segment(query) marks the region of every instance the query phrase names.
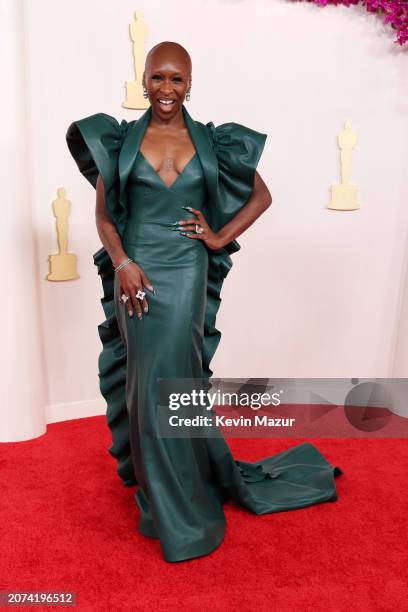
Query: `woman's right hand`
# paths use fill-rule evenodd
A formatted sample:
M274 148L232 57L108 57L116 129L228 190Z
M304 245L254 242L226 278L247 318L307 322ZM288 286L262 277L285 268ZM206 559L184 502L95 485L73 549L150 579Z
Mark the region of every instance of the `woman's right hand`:
M119 300L121 305L126 307L130 317L133 316L133 311L135 311L140 320L142 317L142 309L147 315L148 307L146 296L141 300L135 296L138 291L144 291L145 286L149 291L154 292L153 287L143 270L136 262L130 262L116 273L119 280ZM124 303L121 297L124 293L129 299Z

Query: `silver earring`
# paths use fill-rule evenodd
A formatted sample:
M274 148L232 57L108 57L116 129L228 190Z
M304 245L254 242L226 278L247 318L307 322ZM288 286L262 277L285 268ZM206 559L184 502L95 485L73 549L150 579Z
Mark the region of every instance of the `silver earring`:
M190 90L188 91L187 92L185 97L187 102L188 100L189 102L191 95Z
M144 86L143 89L143 96L144 98L148 98L148 93L146 88Z

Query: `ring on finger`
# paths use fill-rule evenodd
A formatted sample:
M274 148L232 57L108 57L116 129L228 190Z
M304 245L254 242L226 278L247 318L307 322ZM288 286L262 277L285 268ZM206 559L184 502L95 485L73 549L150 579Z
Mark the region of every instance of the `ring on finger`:
M196 224L195 225L195 230L197 234L201 234L205 231L204 230L200 225Z
M144 291L140 290L139 289L135 296L138 299L143 300L146 294Z
M129 296L127 296L127 295L123 293L120 298L120 302L121 301L125 304L129 298Z

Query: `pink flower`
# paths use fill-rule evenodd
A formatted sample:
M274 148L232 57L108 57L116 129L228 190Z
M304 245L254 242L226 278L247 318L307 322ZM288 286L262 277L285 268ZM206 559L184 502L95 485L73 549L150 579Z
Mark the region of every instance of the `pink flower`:
M336 5L341 4L348 7L352 5L363 4L367 11L380 15L384 15L383 24L389 24L396 32L396 42L402 45L406 43L408 39L408 0L306 0L323 7L332 4Z

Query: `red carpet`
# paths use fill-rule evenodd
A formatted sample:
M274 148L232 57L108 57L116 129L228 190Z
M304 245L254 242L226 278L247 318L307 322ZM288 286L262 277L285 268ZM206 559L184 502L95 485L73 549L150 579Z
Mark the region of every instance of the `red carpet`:
M116 464L107 451L110 441L110 433L102 416L49 425L47 434L34 440L0 445L0 464L2 476L0 590L75 591L79 610L167 610L255 611L270 610L287 611L396 611L407 610L408 578L407 516L408 488L408 447L406 439L311 439L331 463L339 466L345 471L336 481L339 501L281 513L256 516L229 503L224 506L228 524L224 543L208 556L170 565L162 560L158 541L145 538L136 531L138 509L133 498L135 487L125 488L115 473ZM297 444L304 440L244 440L230 439L229 443L235 458L253 461ZM52 606L40 609L58 609Z

